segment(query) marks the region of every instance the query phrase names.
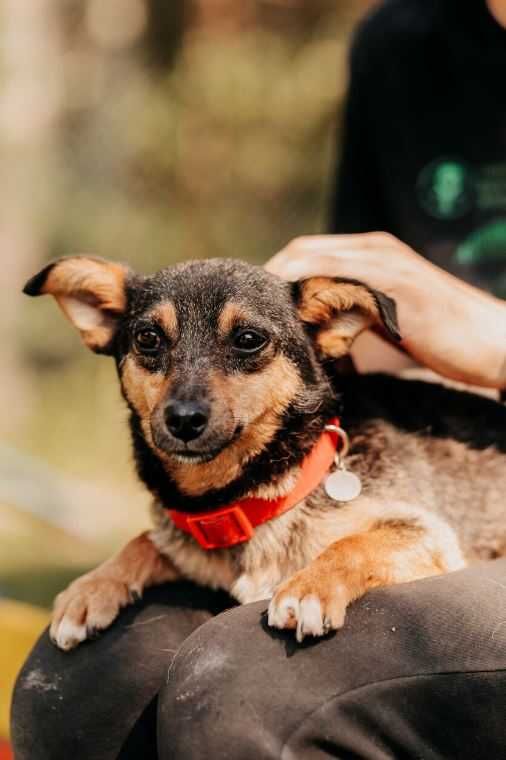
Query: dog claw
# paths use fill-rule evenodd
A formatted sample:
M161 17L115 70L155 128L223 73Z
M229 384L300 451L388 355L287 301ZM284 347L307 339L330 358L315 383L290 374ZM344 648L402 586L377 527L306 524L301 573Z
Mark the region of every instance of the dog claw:
M60 649L68 650L73 648L85 640L97 638L104 629L108 628L117 616L120 609L130 602L134 593L137 599L141 596L135 588L131 594L127 584L114 578L101 577L95 572L95 576L91 575L77 580L56 598L51 629L51 639Z
M82 625L76 624L69 620L64 618L59 623L55 628L51 630L50 637L54 644L59 648L65 651L72 649L85 639L87 636L87 629Z
M344 619L344 607L342 618L334 618L319 595L315 592L299 596L295 592L284 595L282 591L277 593L271 601L269 608L268 622L270 626L287 629L295 629L295 635L297 642L302 643L307 636L320 637L341 626Z

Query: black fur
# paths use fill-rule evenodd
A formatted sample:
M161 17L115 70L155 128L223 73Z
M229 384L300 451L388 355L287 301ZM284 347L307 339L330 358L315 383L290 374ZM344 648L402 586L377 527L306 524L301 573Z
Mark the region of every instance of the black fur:
M193 497L181 493L144 437L138 415L130 404L130 424L137 470L140 478L161 503L169 507L190 512L209 510L235 501L257 486L271 482L298 463L310 450L321 433L327 421L339 411L340 403L314 353L298 317L289 285L266 273L263 269L232 260L212 260L185 263L146 278L130 279L127 284L128 307L125 316L120 322L115 342L117 367L120 377L123 360L131 349L131 336L153 308L167 300L174 303L183 334L180 347L176 345L156 358L139 359L146 370L156 372L176 372L179 386L186 386L195 373L194 362L196 357L206 369L218 368L225 373L254 372L262 369L266 359L262 357L244 364L216 347L216 329L219 316L225 304L230 301L242 304L252 312L259 324L268 330L275 352L285 354L297 368L303 381L304 391L285 412L277 435L263 451L245 465L241 477L221 489L208 492L203 496Z
M135 460L139 476L149 489L165 506L187 512L200 512L214 509L234 502L259 485L270 483L300 462L310 450L321 433L326 422L338 413L341 404L337 399L329 397L324 400L317 414L308 415L290 408L285 414L277 434L268 446L245 466L240 477L221 489L208 491L202 496L192 497L180 492L174 481L169 478L160 461L146 443L140 427L140 421L135 412L131 411L130 424L134 448Z
M395 301L385 294L370 287L364 283L352 278L333 277L332 280L336 283L346 283L359 286L366 289L373 297L377 306L384 327L390 338L396 341L400 341L401 337L397 320L397 309ZM292 296L296 305L300 305L302 296L302 290L301 286L304 281L302 280L291 283ZM319 326L310 325L309 331L319 330Z
M350 432L369 420L380 419L389 422L398 429L424 437L447 438L466 444L469 448L481 450L492 446L506 454L506 407L488 398L467 392L445 387L439 384L414 380L410 381L382 374L368 374L354 377L341 377L335 381L343 397L343 424Z
M40 295L49 274L57 262L53 261L48 264L40 271L26 282L22 292L27 295L32 296L36 296Z

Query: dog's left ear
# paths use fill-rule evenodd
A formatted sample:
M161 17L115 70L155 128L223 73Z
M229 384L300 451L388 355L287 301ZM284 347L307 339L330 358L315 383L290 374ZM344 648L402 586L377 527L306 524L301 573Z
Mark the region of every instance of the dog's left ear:
M292 294L300 318L305 324L314 328L316 346L322 356L338 358L348 353L355 338L364 330L375 325L381 326L391 338L397 341L401 339L397 319L395 302L388 296L358 281L340 278L314 277L292 284Z
M111 353L113 340L119 318L126 308L126 281L131 271L126 265L88 256L73 256L59 259L49 264L26 283L23 292L31 296L52 294L66 316L80 332L84 343L92 350L98 353Z

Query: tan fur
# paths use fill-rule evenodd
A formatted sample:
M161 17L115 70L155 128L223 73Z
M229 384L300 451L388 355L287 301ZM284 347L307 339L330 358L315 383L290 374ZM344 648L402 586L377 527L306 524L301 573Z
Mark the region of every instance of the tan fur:
M115 618L122 607L130 603L135 596L141 596L146 587L177 579L178 574L173 564L157 550L148 533L143 533L129 543L116 555L92 571L77 579L63 592L56 597L50 631L51 638L61 649L70 649L94 631L106 628Z
M243 305L230 302L224 305L224 307L219 317L218 324L218 330L222 337L226 337L238 324L247 322L252 316L244 307Z
M347 283L334 282L331 278L313 277L302 284L302 301L299 307L300 318L304 321L314 324L326 324L337 311L348 312L353 309L359 309L372 318L379 320L379 312L374 298L364 286Z
M151 416L170 391L171 379L162 373L153 373L139 365L132 356L128 356L122 366L121 381L125 395L136 411L139 416L143 433L149 445L154 449L156 448L153 441L151 426Z
M362 496L348 504L334 505L320 488L304 502L278 518L257 528L252 540L233 549L204 553L193 540L175 528L162 507L154 507L155 530L154 539L162 552L168 552L182 574L201 583L208 583L211 554L214 583L229 590L240 601L244 603L269 598L280 583L308 565L331 544L344 538L369 531L388 530L414 540L419 536L427 540L434 566L439 569L443 560L445 570L462 568L464 562L455 534L445 522L419 505L393 499L387 495L375 497Z
M210 375L209 382L213 394L231 414L230 419L233 424L240 423L244 430L240 437L209 463L181 464L154 446L151 429L151 416L169 394L171 379L163 374L150 372L138 364L133 356L128 356L122 365L121 380L124 392L140 417L142 429L145 437L181 490L191 496L203 494L211 488L220 488L238 477L245 464L264 449L279 429L280 417L301 389L301 379L296 368L284 355L280 354L274 358L264 370L250 375L224 376L216 372ZM170 310L158 310L158 316L170 321L171 329L174 325ZM284 479L286 492L290 482L289 474ZM267 487L265 495L271 491Z
M310 597L318 602L322 620L333 630L343 625L347 605L373 588L411 581L443 572L440 552L434 552L431 535L414 523L395 519L380 521L367 532L349 536L334 543L305 568L281 585L271 601L270 612L276 625L278 611L283 608L283 602L289 600L287 618L280 621L283 627L295 627L298 621L297 611L305 598Z
M316 342L322 354L336 358L347 354L353 341L361 332L375 323L381 322L377 304L367 288L356 284L335 282L330 278L314 277L303 283L301 292L302 296L298 311L301 319L311 324L320 324L322 328L317 337Z
M121 264L87 257L73 257L61 261L52 268L40 292L53 295L64 313L80 332L84 343L93 350L101 349L111 340L114 330L114 315L122 312L126 306L125 285L128 268Z
M209 587L226 589L242 604L272 597L269 608L269 624L281 628L296 628L299 641L306 634L320 635L343 624L346 606L369 589L460 569L468 560L506 555L506 525L504 506L506 475L503 456L493 448L478 451L458 442L406 433L382 421L371 421L350 432L352 446L346 465L363 480L363 493L351 503L334 503L321 487L287 513L258 527L250 541L228 549L204 551L192 537L174 527L163 504L153 505L154 532L133 541L113 559L77 581L57 598L51 632L59 647L70 648L88 636L88 629L106 628L134 593L152 584L184 577ZM155 448L151 431L152 416L162 409L170 389L170 376L148 372L130 355L121 366L124 392L140 418L145 438L182 492L195 497L225 486L239 476L248 460L260 453L278 431L282 413L296 399L303 385L298 371L288 358L267 347L264 357L271 362L255 373L211 374L208 380L213 398L213 414L233 431L240 423L243 433L211 462L184 464ZM316 277L302 285L301 320L322 326L316 339L320 352L335 358L346 353L355 335L380 319L376 301L365 287ZM85 277L79 267L55 274L54 293L72 282L72 299L77 295L95 311L104 308L112 282L122 287L121 277L113 271L104 279L93 264ZM248 495L274 499L291 488L299 470L295 469ZM223 336L228 333L236 322L247 317L239 305L231 303L224 308L218 323ZM165 303L152 313L171 337L177 334L177 317L170 303ZM84 300L75 283L87 283ZM96 331L108 328L100 321L92 329ZM97 289L97 279L110 285Z
M123 388L128 399L142 420L148 420L149 416L166 396L170 387L170 379L165 374L151 372L138 364L130 354L122 365L121 379Z
M124 266L113 262L84 257L76 257L63 260L51 270L41 292L56 295L61 295L81 292L93 294L102 307L106 309L119 312L123 311L125 304L124 282L126 270Z
M147 316L153 319L162 327L165 332L171 339L176 340L178 333L178 320L174 304L168 301L162 304L150 312Z
M240 437L209 463L194 464L189 466L175 462L169 458L165 458L166 466L182 491L193 496L202 494L212 488L221 488L239 476L242 469L248 461L262 451L272 439L279 428L281 414L294 399L301 387L301 379L294 365L284 355L279 355L263 370L254 374L223 377L217 373L209 379L215 397L221 399L227 408L232 410L232 418L243 425L244 430Z
M331 326L327 329L320 331L316 338L316 343L318 348L322 355L335 358L338 358L347 354L349 350L352 340L351 336L343 335L340 330L333 327L331 322Z
M251 541L229 549L205 551L190 536L175 528L162 504L153 506L154 532L149 536L162 555L168 558L181 576L210 587L227 589L242 604L270 598L298 573L317 561L316 572L310 571L304 582L312 579L309 622L313 621L321 584L321 597L327 599L335 568L340 567L336 550L346 549L346 583L324 611L331 620L342 624L341 616L351 595L364 593L366 588L456 570L465 566L464 554L469 559L506 555L506 539L503 496L506 485L504 458L494 450L473 450L453 441L418 438L382 422L374 422L351 438L359 452L361 435L373 441L376 447L366 455L354 453L353 444L347 465L363 479L365 493L352 502L339 505L330 501L321 488L290 511L258 527ZM280 614L277 603L271 602L271 624L289 628L300 623L296 615ZM77 586L64 591L70 604ZM297 595L286 593L276 599L280 602ZM464 467L469 477L459 478ZM326 555L322 563L316 558Z

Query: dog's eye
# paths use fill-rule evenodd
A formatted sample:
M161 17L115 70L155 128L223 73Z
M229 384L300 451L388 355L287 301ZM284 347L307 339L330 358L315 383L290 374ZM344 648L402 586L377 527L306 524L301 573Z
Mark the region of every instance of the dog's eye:
M236 333L233 337L233 348L239 352L246 354L254 353L264 347L267 342L267 340L265 336L251 329L244 329Z
M134 337L136 348L141 352L147 354L152 354L157 353L161 345L161 339L159 334L155 330L149 329L141 329L135 333Z

